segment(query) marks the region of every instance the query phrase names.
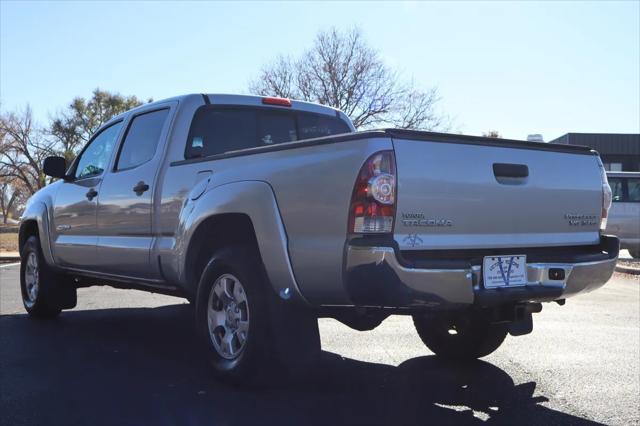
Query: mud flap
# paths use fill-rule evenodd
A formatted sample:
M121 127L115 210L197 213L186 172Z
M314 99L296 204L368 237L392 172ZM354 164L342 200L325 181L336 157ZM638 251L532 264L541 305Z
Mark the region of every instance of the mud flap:
M59 287L56 291L56 301L58 305L61 309L71 309L75 307L77 303L77 292L76 288L70 285L59 285Z
M305 370L318 360L321 352L320 337L317 317L311 308L299 305L295 302L279 300L276 296L270 299L271 332L275 346L275 354L281 364L288 370L294 373Z

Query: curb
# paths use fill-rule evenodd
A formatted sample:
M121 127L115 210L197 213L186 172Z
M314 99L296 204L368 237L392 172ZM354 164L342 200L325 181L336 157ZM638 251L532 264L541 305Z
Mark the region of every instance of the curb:
M640 275L640 268L628 267L626 266L616 265L615 270L617 272L625 273L627 274Z
M20 259L20 256L16 253L0 253L0 262L17 261L21 260Z

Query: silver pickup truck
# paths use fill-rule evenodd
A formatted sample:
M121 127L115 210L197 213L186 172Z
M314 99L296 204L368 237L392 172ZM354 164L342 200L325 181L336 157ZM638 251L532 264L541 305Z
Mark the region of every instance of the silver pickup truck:
M391 314L412 315L417 331L427 347L439 356L461 361L484 356L499 348L507 334L520 335L532 332L532 313L540 311L542 302L564 303L566 298L598 288L611 278L619 251L619 239L603 234L612 193L598 155L589 148L404 130L356 131L345 113L324 106L278 98L196 94L147 104L109 120L93 137L70 166L60 157L46 158L44 172L58 180L32 196L25 210L20 227L21 287L25 308L31 316L52 317L76 305L76 288L91 285L108 285L183 296L193 304L196 327L216 373L222 378L245 380L274 367L304 365L320 351L317 317L332 317L358 330L371 330Z

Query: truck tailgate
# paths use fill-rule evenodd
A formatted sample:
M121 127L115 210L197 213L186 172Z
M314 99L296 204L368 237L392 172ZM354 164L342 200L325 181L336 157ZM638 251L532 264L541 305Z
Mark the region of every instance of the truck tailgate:
M602 200L601 179L596 156L587 150L577 150L564 146L544 146L540 144L513 143L496 141L467 141L450 136L451 140L434 138L430 140L429 133L407 132L410 138L394 135L393 140L397 166L398 190L394 238L402 250L459 249L581 245L598 244Z

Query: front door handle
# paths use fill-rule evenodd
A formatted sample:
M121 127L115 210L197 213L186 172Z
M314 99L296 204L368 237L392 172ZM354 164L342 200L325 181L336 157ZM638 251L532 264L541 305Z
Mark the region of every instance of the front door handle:
M93 188L91 188L86 194L87 199L90 201L98 195L98 192Z
M149 185L144 183L145 182L141 181L134 187L133 186L133 191L139 196L141 195L149 189Z

